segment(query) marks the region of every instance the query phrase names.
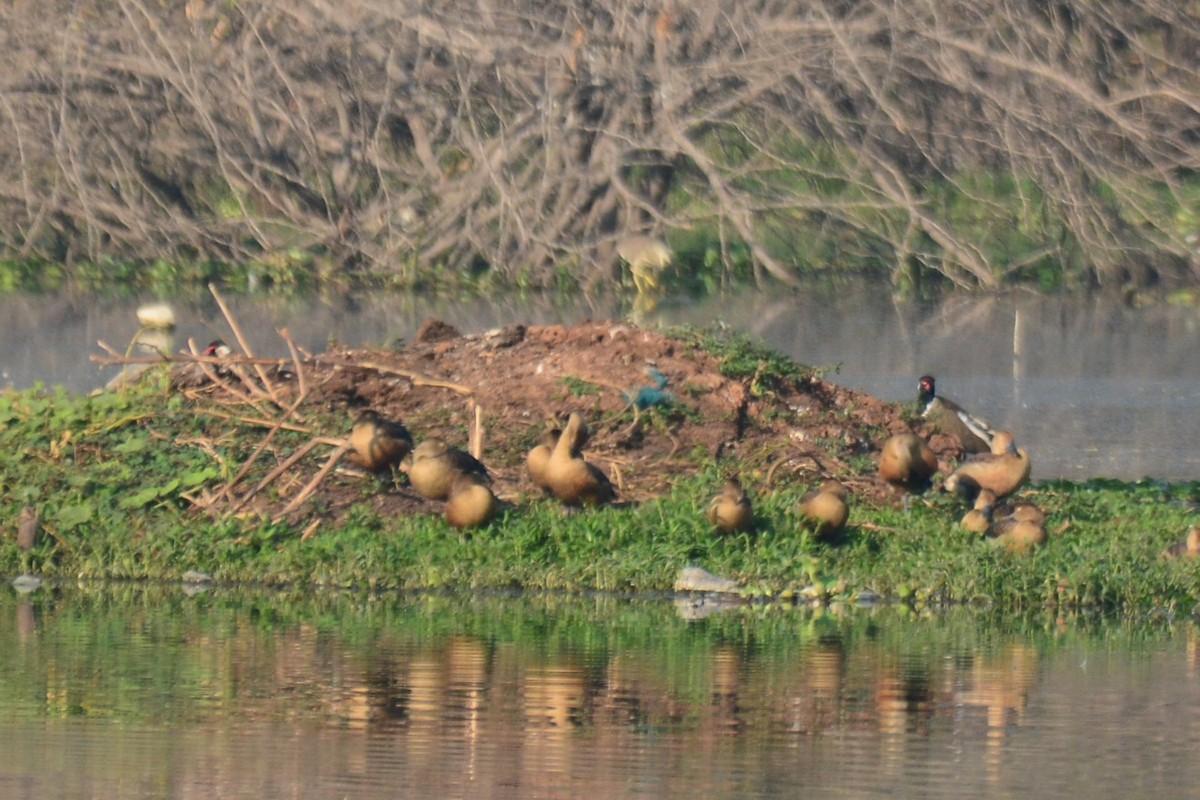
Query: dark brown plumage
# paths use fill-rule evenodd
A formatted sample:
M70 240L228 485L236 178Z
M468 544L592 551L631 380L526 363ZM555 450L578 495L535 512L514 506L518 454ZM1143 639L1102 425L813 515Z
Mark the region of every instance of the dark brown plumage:
M402 423L384 418L372 409L361 413L353 425L349 440L353 450L349 457L352 462L365 469L375 472L382 472L397 467L412 450L413 443L411 435Z
M918 410L921 417L931 422L940 433L952 435L959 439L965 451L969 453L986 453L990 451L994 434L990 425L977 417L970 414L953 401L937 395L935 378L929 374L919 377L918 400Z
M428 499L443 500L449 496L451 488L460 474L466 473L476 476L483 482L490 483L491 478L485 466L467 452L447 445L442 439L428 438L416 447L404 464L411 485L418 494Z
M17 533L17 544L21 550L27 551L33 548L38 542L41 532L41 524L40 515L35 508L27 507L22 508L18 518Z

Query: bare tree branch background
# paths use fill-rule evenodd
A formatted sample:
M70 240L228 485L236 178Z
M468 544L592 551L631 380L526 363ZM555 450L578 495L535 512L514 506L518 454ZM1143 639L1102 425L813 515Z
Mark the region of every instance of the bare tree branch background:
M889 270L896 280L930 269L963 286L991 288L1046 263L1074 269L1100 284L1196 279L1200 265L1185 239L1200 226L1200 20L1193 2L918 0L761 0L732 4L653 0L438 0L346 0L13 2L0 8L0 257L77 261L185 259L258 260L313 257L327 273L372 272L412 281L424 270L494 270L508 280L545 285L565 270L585 284L609 278L616 240L629 232L669 232L677 249L714 252L727 275L742 251L756 272L791 284L800 273L829 266Z

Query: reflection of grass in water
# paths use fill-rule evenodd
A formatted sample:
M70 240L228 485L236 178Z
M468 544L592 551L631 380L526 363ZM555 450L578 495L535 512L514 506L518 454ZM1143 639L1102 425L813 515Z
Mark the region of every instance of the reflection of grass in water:
M997 694L1035 681L1038 662L1062 649L1143 652L1160 649L1177 632L1163 618L1137 623L1117 618L1034 612L1022 615L960 608L917 616L906 605L838 612L778 606L746 606L714 614L699 622L684 620L669 601L612 596L445 594L375 596L303 590L266 591L221 589L188 599L178 586L89 585L26 599L0 594L0 649L24 655L26 668L10 671L0 688L0 711L6 719L83 716L146 722L279 718L338 718L348 689L358 687L380 704L393 692L402 701L410 663L430 664L447 709L456 701L450 686L488 688L497 677L542 673L577 674L586 693L638 699L642 724L679 728L707 722L716 694L744 692L746 713L763 717L753 728L765 735L774 706L764 698L818 694L828 703L859 705L884 681L900 676L908 686L952 687L955 672L970 672L972 695L986 699L990 679ZM521 682L501 678L491 692L515 691Z

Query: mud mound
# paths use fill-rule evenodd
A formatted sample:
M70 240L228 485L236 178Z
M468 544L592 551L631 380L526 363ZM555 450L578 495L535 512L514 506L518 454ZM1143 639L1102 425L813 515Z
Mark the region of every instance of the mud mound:
M411 346L399 351L336 349L302 363L309 391L300 408L323 412L329 438L346 436L352 418L366 407L404 422L417 440L434 435L465 449L477 430L483 458L496 477L497 494L515 501L535 491L523 471L524 455L544 429L561 425L571 411L582 412L592 430L585 456L611 475L623 501L637 502L665 493L675 481L720 463L747 476L761 490L788 480L812 483L830 475L843 479L859 494L881 497L887 492L874 478L874 459L884 438L910 428L897 405L827 382L817 372L801 367L781 376L766 360L751 369L705 350L698 335L670 336L621 323L597 322L570 327L517 325L467 337L437 320L426 323ZM318 487L315 503L333 514L364 498L362 478L333 474ZM441 510L400 486L369 499L384 514ZM935 436L930 444L945 459L959 455L955 440ZM294 391L295 378L282 382Z

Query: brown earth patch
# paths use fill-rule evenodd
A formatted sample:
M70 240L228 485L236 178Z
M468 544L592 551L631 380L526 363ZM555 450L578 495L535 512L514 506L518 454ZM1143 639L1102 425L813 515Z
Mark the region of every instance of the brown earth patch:
M308 392L296 410L299 424L310 433L334 439L347 436L352 418L367 407L405 423L417 441L434 435L466 450L479 416L482 458L495 476L497 494L515 503L536 493L523 468L525 454L545 428L561 425L570 411L582 412L592 431L584 455L611 476L623 502L641 502L667 492L674 483L718 463L740 473L759 491L791 481L812 485L829 476L841 478L859 497L881 500L891 493L873 474L880 446L889 435L911 429L928 437L933 431L906 422L901 406L834 384L806 368L798 379L775 380L768 376L728 377L721 360L691 341L617 322L591 322L570 327L515 325L469 337L434 319L424 325L412 345L400 351L337 349L300 362ZM366 502L383 514L440 513L441 504L420 499L401 483L377 492L367 478L340 469L324 478L307 504L288 516L338 518L353 504ZM320 461L310 457L247 507L272 514L315 474ZM201 407L223 399L231 380L214 384L185 365L176 383ZM280 408L288 408L296 399L300 384L289 361L266 369ZM946 465L961 454L956 439L933 435L931 445ZM276 451L279 462L289 454Z

